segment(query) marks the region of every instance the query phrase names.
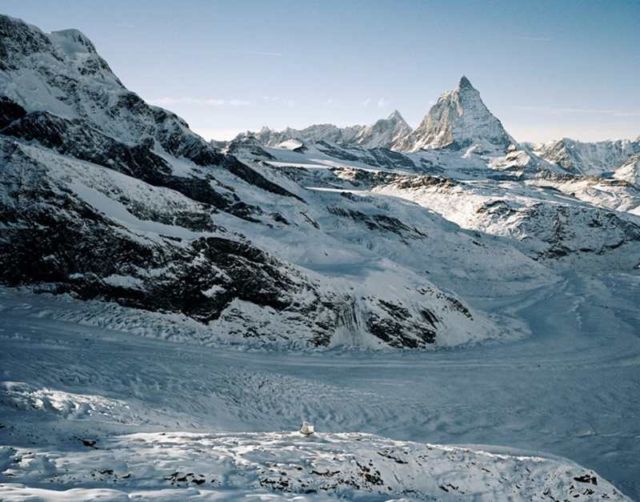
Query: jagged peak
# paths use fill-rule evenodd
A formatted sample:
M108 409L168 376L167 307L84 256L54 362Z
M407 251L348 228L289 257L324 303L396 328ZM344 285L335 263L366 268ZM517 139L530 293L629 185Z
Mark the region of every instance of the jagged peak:
M400 121L405 122L404 118L402 116L398 110L394 110L387 118L387 120L394 121Z
M467 77L463 75L460 80L456 89L443 93L431 108L417 129L394 144L393 148L399 150L409 150L449 148L468 149L473 146L476 152L504 153L509 145L515 142L504 129L501 123L488 109L482 100L479 92L473 86Z
M464 75L460 78L459 84L458 82L458 90L463 90L467 89L471 90L475 90L475 89L468 78Z

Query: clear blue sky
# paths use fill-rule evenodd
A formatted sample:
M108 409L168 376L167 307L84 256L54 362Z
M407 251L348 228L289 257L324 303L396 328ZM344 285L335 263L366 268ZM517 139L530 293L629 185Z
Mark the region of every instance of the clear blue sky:
M371 122L398 109L412 126L416 125L441 92L454 87L464 73L480 91L488 106L518 140L540 141L565 136L588 140L640 136L640 0L431 1L427 0L135 0L0 0L0 12L24 19L46 31L74 27L88 35L126 86L146 99L177 112L205 137L226 138L240 131L268 125L275 128L298 127L329 121L340 125Z

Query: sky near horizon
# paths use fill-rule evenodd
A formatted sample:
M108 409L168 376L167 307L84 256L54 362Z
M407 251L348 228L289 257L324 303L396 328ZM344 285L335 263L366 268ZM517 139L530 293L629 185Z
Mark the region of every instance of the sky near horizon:
M179 113L195 131L210 139L229 139L239 132L268 126L279 130L287 126L299 128L315 123L334 123L340 126L371 123L397 109L414 128L442 92L454 88L463 73L470 79L489 108L517 140L539 142L567 136L588 141L617 138L634 138L640 136L640 0L508 0L222 0L110 0L102 2L83 0L0 0L0 12L22 19L47 31L76 27L88 36L126 86L148 101Z

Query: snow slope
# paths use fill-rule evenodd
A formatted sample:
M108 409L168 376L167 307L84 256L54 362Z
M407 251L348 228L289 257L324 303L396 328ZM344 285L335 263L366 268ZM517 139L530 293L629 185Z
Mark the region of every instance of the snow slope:
M638 286L637 277L612 275L595 279L568 275L561 286L507 299L483 299L495 310L519 310L537 334L521 342L436 354L367 354L337 351L332 355L226 350L145 338L121 331L77 324L77 319L100 305L6 288L1 291L0 304L4 321L1 330L3 380L0 390L0 480L3 500L31 493L47 497L71 496L91 498L103 492L111 497L137 496L175 498L240 497L250 493L283 498L297 494L312 500L354 499L461 500L543 500L550 494L559 499L600 500L605 492L612 500L628 500L601 477L605 475L631 496L638 493L637 474L640 445L635 421L628 419L639 413L637 400L627 398L637 392L640 341L625 325L640 322L629 293ZM286 431L295 431L303 419L312 420L319 433L309 439ZM437 446L432 443L472 445L509 444L514 448ZM598 304L608 294L621 298L614 309ZM538 451L573 457L587 468ZM130 318L148 319L150 314L131 313Z
M468 499L492 501L510 497L519 500L542 501L546 498L579 497L585 500L625 500L624 496L594 472L558 460L534 456L489 453L472 449L386 440L375 436L354 433L320 434L307 438L298 433L209 434L175 433L141 433L112 437L95 447L72 451L32 452L27 449L5 449L1 454L4 460L16 464L4 472L19 481L62 486L102 484L111 488L76 488L66 491L24 489L13 484L0 488L4 500L21 500L25 494L73 497L75 501L95 498L102 500L120 500L128 494L138 500L155 500L159 497L177 496L184 500L217 500L227 492L250 491L260 493L267 489L288 493L302 493L312 500L320 498L313 494L331 493L336 499L361 500L386 500L407 495L416 500L431 500L441 498L456 500Z
M381 185L374 188L374 192L408 199L433 210L464 227L515 239L536 258L566 258L572 267L581 267L580 261L590 268L594 267L593 260L602 257L599 269L611 266L631 269L640 263L640 221L633 214L615 213L559 195L554 185L542 183L524 185L512 182L448 182L439 178L403 178L388 185ZM577 261L576 255L584 255Z
M411 133L411 128L397 110L390 114L387 118L379 120L372 125L367 127L356 137L355 142L358 145L365 148L389 148L402 138Z
M622 165L615 171L613 177L617 179L623 180L637 187L640 187L640 154L631 157Z

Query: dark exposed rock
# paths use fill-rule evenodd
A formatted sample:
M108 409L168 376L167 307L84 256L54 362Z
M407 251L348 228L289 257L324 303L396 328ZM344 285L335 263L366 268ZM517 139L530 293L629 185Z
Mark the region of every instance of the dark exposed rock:
M372 334L392 347L401 348L423 348L435 342L436 332L431 326L424 323L423 321L405 317L405 312L389 314L391 316L383 318L376 314L371 313L366 322L367 328Z
M216 319L228 304L235 298L280 310L287 308L292 302L291 296L283 292L288 291L293 292L297 287L295 283L283 270L283 266L260 250L247 244L222 238L210 237L200 239L194 242L188 256L183 258L181 262L171 264L170 280L160 279L152 288L156 308L182 312L198 320L205 321ZM202 292L212 286L219 286L222 290L214 296L205 296Z
M269 180L245 164L242 163L232 156L227 156L222 164L222 166L238 177L250 184L269 192L284 196L292 197L303 202L304 202L301 198Z
M96 446L97 442L96 440L86 439L80 439L80 440L84 446L91 448L97 448Z
M6 16L0 15L0 69L5 70L18 68L15 56L26 56L38 52L51 50L52 45L49 39L42 33L38 30L34 30L27 24L17 19Z
M394 233L398 235L405 236L412 238L420 238L426 235L414 227L410 227L396 218L383 214L366 214L356 210L332 206L327 208L330 213L340 216L345 217L364 224L368 229Z
M266 151L258 140L252 135L241 136L241 135L229 143L226 149L227 153L235 156L239 156L246 154L268 160L275 160L275 157Z
M484 204L479 208L477 209L477 213L481 214L486 213L496 216L505 218L511 216L517 212L506 202L502 200L493 200Z
M184 486L183 483L187 484L192 483L196 485L201 485L205 483L206 479L204 475L200 474L175 472L163 478L165 479L163 480L170 481L172 486Z
M451 189L458 185L458 182L450 178L426 175L424 176L416 176L404 177L395 182L399 189L411 189L427 187L430 188L434 187L436 188Z
M372 156L373 164L382 167L397 169L399 168L412 169L416 167L414 162L410 158L403 154L386 148L374 148L365 151L371 158Z
M355 161L359 160L359 157L345 149L338 147L324 141L318 141L315 146L322 152L332 157L337 158L343 160L351 161Z
M17 119L23 117L26 113L23 107L19 105L9 98L4 96L0 96L0 129L4 128L7 125Z
M316 143L317 148L324 153L333 157L349 161L362 161L370 165L393 169L403 168L411 170L416 167L415 163L408 157L402 153L391 150L387 148L380 147L368 149L353 146L346 148L331 144L324 141Z
M594 485L598 485L597 478L597 477L590 474L584 474L584 475L572 478L576 481L583 483L589 483Z

